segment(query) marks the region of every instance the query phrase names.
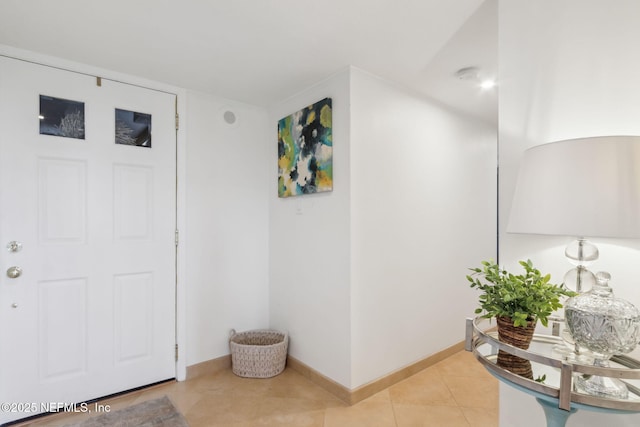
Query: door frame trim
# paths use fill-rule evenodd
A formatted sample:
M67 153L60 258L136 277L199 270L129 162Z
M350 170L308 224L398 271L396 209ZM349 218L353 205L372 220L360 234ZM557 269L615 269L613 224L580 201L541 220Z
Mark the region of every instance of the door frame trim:
M187 110L186 103L187 99L186 90L176 88L178 104L177 106L180 122L176 135L177 152L176 157L176 173L177 177L176 196L176 221L180 236L179 243L176 249L176 276L177 280L176 287L176 343L178 347L178 359L176 363L176 379L181 382L187 379L187 342L186 338L187 326L187 305L186 278L187 242L186 206L186 136Z

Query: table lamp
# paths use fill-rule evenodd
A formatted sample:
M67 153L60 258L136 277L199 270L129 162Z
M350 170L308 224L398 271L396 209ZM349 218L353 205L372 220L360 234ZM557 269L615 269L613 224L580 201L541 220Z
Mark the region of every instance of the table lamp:
M640 238L640 136L603 136L565 140L536 146L525 151L521 165L506 232L515 233L569 236L578 238L566 247L565 256L577 267L567 273L564 282L567 287L578 292L588 291L595 282L595 276L585 268L598 258L598 249L585 239L596 237L621 238Z
M513 200L507 231L513 233L574 236L578 239L567 246L564 254L576 267L565 275L563 283L580 294L567 301L565 313L568 328L578 354L587 350L596 366L607 366L610 355L630 352L636 347L640 332L640 318L638 310L630 303L614 297L607 283L611 277L606 273L598 273L598 280L586 267L598 258L598 249L585 237L640 238L640 136L601 136L560 141L536 146L525 151ZM575 379L574 388L580 392L616 398L627 398L627 388L620 380L592 375Z

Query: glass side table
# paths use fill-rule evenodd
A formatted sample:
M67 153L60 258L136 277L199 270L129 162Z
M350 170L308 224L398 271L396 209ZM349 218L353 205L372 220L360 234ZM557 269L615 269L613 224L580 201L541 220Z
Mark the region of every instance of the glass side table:
M497 379L509 386L534 396L544 411L548 427L564 427L570 415L580 409L612 413L625 413L640 412L640 361L628 356L615 356L610 359L611 365L608 369L591 365L569 362L570 358L565 357L568 352L565 341L558 336L535 334L529 350L523 350L499 341L496 332L484 332L477 326L482 319L476 318L466 320L466 331L465 350L472 352L477 360ZM574 375L594 375L622 379L629 389L628 399L616 399L579 393L573 389L573 379ZM498 349L531 361L534 378L545 376L544 382L537 382L512 373L496 365ZM554 334L560 329L554 324Z

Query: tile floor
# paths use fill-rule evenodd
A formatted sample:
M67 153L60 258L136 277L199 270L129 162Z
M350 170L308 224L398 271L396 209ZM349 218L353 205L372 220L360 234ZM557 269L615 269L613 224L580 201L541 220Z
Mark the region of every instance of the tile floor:
M350 407L294 371L287 369L280 375L270 379L249 379L237 377L229 370L181 382L171 382L101 402L110 405L113 411L139 402L167 395L186 418L191 427L253 427L258 426L325 427L418 427L481 427L498 426L498 383L469 353L462 351L425 370ZM20 425L34 427L58 427L87 416L82 414L55 414Z

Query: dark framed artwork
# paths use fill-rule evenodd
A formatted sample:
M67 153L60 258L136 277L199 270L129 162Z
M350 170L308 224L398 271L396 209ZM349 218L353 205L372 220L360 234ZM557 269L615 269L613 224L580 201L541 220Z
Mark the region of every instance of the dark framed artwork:
M85 115L84 102L81 102L48 96L44 95L40 95L39 132L40 134L80 139L85 139Z
M278 121L278 197L289 197L320 192L333 191L333 181L332 98L325 98Z
M142 113L120 109L115 109L115 143L118 144L143 147L151 148L151 114Z

